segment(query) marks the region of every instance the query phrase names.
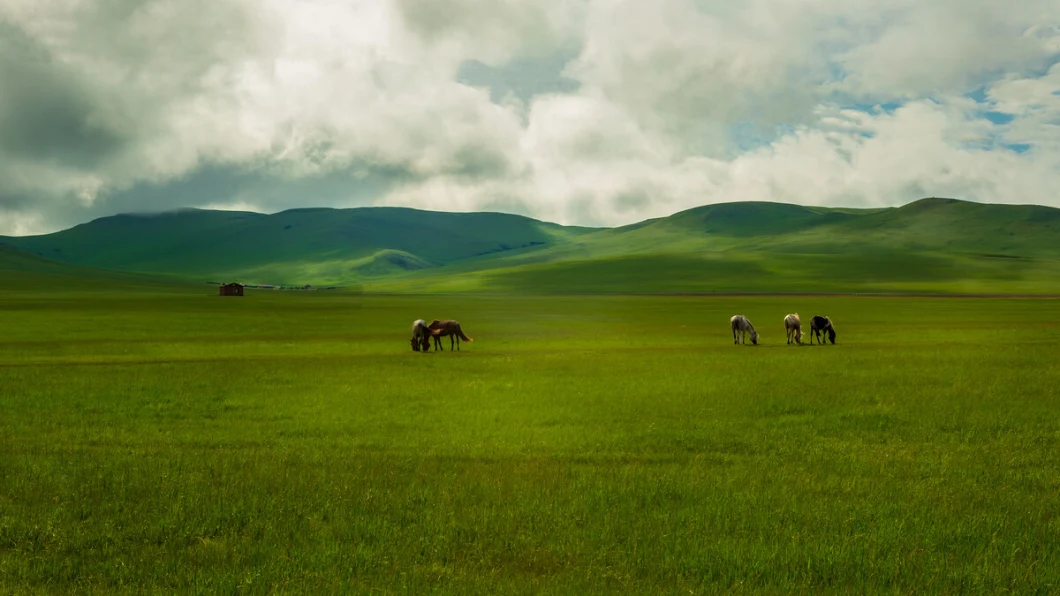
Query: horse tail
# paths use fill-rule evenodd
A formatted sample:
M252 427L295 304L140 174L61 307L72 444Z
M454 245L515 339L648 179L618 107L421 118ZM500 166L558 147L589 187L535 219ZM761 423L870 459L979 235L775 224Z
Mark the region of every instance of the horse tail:
M457 327L457 332L461 340L469 342L473 342L473 339L469 337L463 332L461 328Z

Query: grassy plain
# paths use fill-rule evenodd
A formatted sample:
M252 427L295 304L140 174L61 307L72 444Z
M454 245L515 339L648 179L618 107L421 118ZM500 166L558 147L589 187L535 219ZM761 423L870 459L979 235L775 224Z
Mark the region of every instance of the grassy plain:
M1060 302L1051 300L871 297L375 296L338 292L251 292L244 298L216 298L211 287L53 287L44 277L0 295L0 593L82 592L363 593L583 593L1058 592L1060 582ZM412 353L407 332L414 318L457 318L475 340L459 353ZM831 315L839 332L837 346L785 346L781 320L790 311ZM758 347L734 347L726 325L734 313L745 313L764 335Z

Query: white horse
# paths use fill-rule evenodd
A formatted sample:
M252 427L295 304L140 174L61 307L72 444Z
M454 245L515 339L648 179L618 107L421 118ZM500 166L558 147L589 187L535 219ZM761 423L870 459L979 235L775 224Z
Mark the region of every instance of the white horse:
M798 313L793 313L785 316L784 321L785 329L786 331L787 343L791 344L793 340L800 345L803 334L801 327L801 322Z
M431 347L430 340L432 333L426 322L421 319L414 321L412 328L412 337L410 341L413 351L418 351L429 352Z
M746 334L750 332L752 344L757 345L758 335L750 321L743 315L735 315L730 320L732 330L734 339L734 344L739 344L742 338L745 345L746 343Z

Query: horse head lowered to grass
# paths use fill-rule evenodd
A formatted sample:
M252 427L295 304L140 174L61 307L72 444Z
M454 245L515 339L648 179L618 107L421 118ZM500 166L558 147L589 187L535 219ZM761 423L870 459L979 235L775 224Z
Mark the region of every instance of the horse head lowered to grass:
M731 327L734 339L734 344L738 344L742 341L746 345L746 335L750 334L752 344L757 345L759 336L750 321L743 315L735 315L730 320Z
M785 316L784 320L787 342L790 345L793 341L798 344L801 344L803 333L801 327L801 321L798 313L792 313Z
M432 333L423 319L415 320L412 327L412 337L410 341L412 350L418 352L429 352L431 347L430 338Z
M819 344L823 344L821 336L822 332L827 334L829 341L835 345L836 333L833 324L827 316L816 315L812 317L810 326L811 334L810 342L812 345L815 335Z

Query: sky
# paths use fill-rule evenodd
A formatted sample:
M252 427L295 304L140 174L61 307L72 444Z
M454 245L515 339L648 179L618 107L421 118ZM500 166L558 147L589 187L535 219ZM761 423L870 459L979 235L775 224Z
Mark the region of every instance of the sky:
M502 211L565 224L608 226L627 224L710 203L750 200L847 207L896 206L927 196L1060 207L1060 0L473 0L0 0L0 235L44 234L110 214L196 207L272 212L299 207L403 206L443 211Z

